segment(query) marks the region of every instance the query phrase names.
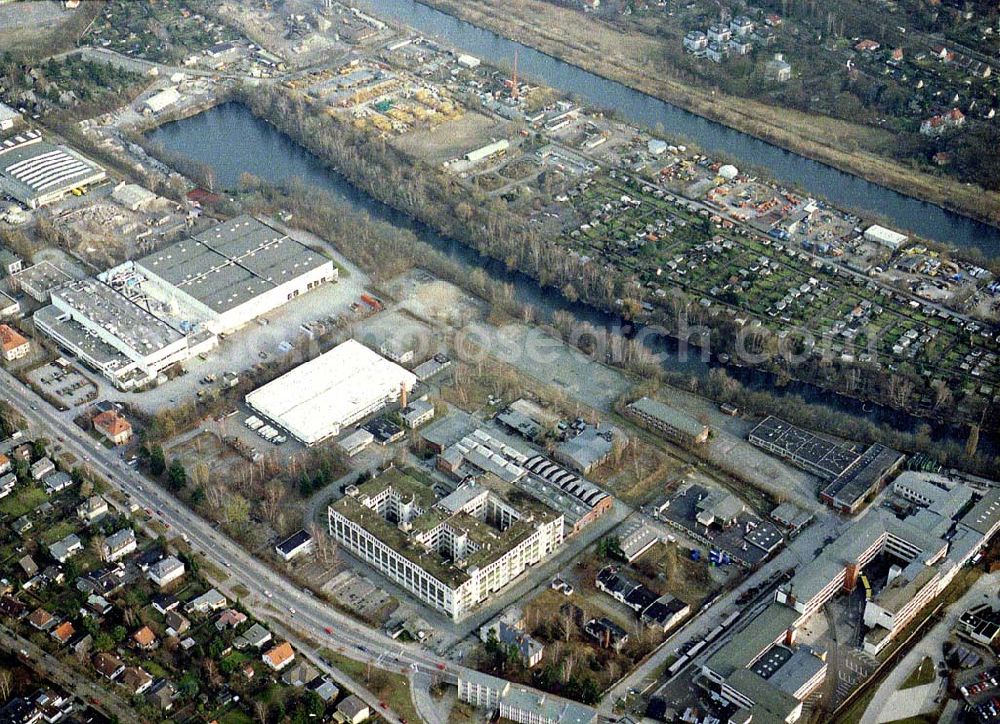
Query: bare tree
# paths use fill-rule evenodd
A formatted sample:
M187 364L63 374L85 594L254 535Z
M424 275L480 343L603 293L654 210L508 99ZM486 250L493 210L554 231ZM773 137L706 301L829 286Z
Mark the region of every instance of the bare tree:
M5 702L9 700L12 690L12 682L13 678L11 670L3 669L0 672L0 696Z

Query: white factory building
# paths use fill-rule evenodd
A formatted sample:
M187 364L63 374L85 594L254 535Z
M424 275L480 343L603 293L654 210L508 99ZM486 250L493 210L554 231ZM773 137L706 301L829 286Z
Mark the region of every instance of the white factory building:
M217 344L216 336L199 329L186 333L162 320L145 308L95 278L69 282L51 292L51 305L37 311L33 319L37 328L78 357L88 366L106 377L121 389L136 388L155 381L160 372L171 365L210 350Z
M417 378L412 373L372 351L355 340L348 340L326 353L298 367L247 395L246 402L256 412L280 426L306 445L313 445L340 433L342 429L380 409L414 387Z
M142 279L143 291L176 308L178 313L205 324L215 334L228 333L277 308L294 298L323 284L337 279L338 273L332 261L314 252L282 232L245 214L134 262L134 270Z
M155 382L162 370L215 348L220 335L234 330L318 286L338 277L332 262L262 222L243 215L132 263L127 262L92 279L62 283L50 291L52 305L35 312L36 327L122 389L131 389Z
M45 141L37 131L31 131L0 142L0 192L8 195L32 209L54 202L74 190L106 179L106 173L102 168L73 150L63 146L57 146Z

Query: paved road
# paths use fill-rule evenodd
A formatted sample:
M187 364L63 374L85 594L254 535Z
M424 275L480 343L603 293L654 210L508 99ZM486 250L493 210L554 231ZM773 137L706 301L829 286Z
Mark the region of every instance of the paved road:
M941 620L917 642L915 646L900 660L876 691L861 720L861 724L877 724L877 722L897 719L890 709L893 695L926 655L935 662L935 668L942 659L942 645L947 638L956 621L964 611L976 603L985 602L995 603L995 597L1000 586L1000 572L983 575L962 597L947 608Z
M702 638L719 624L728 615L739 608L735 602L746 589L766 582L785 570L813 560L816 549L822 545L825 538L836 535L849 523L831 515L825 515L820 517L773 558L766 562L756 571L745 579L736 587L699 612L676 632L641 665L620 681L603 700L600 711L607 716L611 716L616 702L625 698L631 688L646 693L659 683L656 675L676 649L688 642L694 642ZM697 665L730 637L723 636L688 666Z
M317 648L309 642L316 642L354 660L370 662L385 670L437 676L454 685L459 675L470 670L458 664L443 660L413 644L402 644L346 616L327 603L297 588L294 583L270 568L223 534L215 530L212 525L120 460L113 451L100 444L71 422L72 412L58 412L5 370L0 370L0 397L22 412L32 427L50 437L55 436L61 445L141 505L152 510L175 534L187 536L192 547L229 574L230 579L218 587L231 595L234 586L240 584L252 593L242 602L259 618L268 620L276 630L288 637L316 666L356 692L393 724L401 724L392 712L379 709L379 701L355 682L346 683L346 677L321 658Z

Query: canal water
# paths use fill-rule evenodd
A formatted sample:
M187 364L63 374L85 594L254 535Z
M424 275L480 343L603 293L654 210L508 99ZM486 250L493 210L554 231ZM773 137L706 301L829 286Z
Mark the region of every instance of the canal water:
M784 183L797 185L811 194L825 199L836 206L886 217L895 227L944 244L960 247L978 247L991 256L1000 256L1000 229L864 180L691 113L617 82L606 79L412 0L370 0L371 9L380 16L397 20L446 45L461 49L494 64L510 65L517 51L519 71L552 87L601 107L614 110L619 117L650 129L663 127L666 136L675 135L690 139L707 152L725 154L746 164L767 169L773 177Z
M578 320L589 322L601 329L614 329L621 323L617 317L581 303L570 303L554 289L540 286L535 280L520 272L511 272L501 263L484 256L468 246L442 236L426 225L377 200L356 187L286 135L252 114L246 106L238 103L225 103L192 117L160 126L147 134L150 140L212 168L219 187L234 188L244 171L275 184L295 178L325 191L341 202L374 218L411 231L420 239L470 269L482 268L494 278L514 286L517 299L533 306L547 319L557 310L568 312ZM730 369L730 373L752 388L765 389L777 395L798 394L810 402L819 403L906 431L913 431L925 421L890 409L869 405L805 384L793 382L778 388L770 375L745 368ZM675 340L656 337L650 348L663 356L665 368L704 378L710 368L694 351L681 358ZM934 430L935 438L961 434L942 426Z

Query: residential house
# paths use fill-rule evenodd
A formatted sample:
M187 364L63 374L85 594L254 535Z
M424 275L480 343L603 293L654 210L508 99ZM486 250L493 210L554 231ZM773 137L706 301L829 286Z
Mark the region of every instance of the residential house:
M44 481L46 494L51 496L68 489L73 486L73 478L67 473L59 471L46 477Z
M781 82L784 82L790 79L792 70L791 66L784 58L783 53L776 53L773 59L768 61L765 65L765 75L767 78Z
M71 534L58 541L49 545L49 553L54 559L60 563L64 563L77 553L83 551L83 544L79 537L75 534Z
M17 478L15 473L8 473L0 477L0 498L3 498L9 495L15 489L17 482Z
M156 648L158 643L155 635L149 626L143 626L133 633L132 640L139 649L146 651L150 651Z
M133 696L142 694L151 688L153 681L152 676L140 667L137 666L133 667L127 667L122 674L121 679L121 683L129 693Z
M592 619L584 625L584 632L590 637L597 641L602 648L610 648L619 653L629 640L628 632L606 617Z
M114 680L124 672L125 666L123 662L117 657L109 653L103 652L95 655L92 660L93 665L100 675L110 680Z
M12 530L18 535L22 536L33 528L33 523L27 515L23 515L17 519L12 523Z
M55 464L47 457L42 457L30 466L30 473L32 478L37 481L43 480L47 476L55 472Z
M16 599L9 595L0 596L0 615L14 619L19 619L24 617L27 613L27 606Z
M91 614L99 616L105 616L113 610L113 606L107 599L100 595L94 594L89 594L85 606L81 611L81 615L86 615Z
M72 623L68 621L64 621L54 628L50 634L50 636L60 644L64 645L69 642L75 633L75 629Z
M291 645L287 641L273 647L262 655L262 659L267 666L275 671L279 671L290 665L295 658L295 653Z
M5 248L0 248L0 277L9 276L16 274L23 270L24 266L22 259L11 251ZM1 102L0 107L4 107ZM0 130L3 130L1 126Z
M149 690L146 695L147 700L154 706L158 707L161 711L168 711L172 709L174 700L177 695L177 688L172 682L162 679L155 682Z
M707 35L710 43L721 44L728 43L732 36L732 32L728 26L720 24L712 24L708 29Z
M174 595L170 594L159 593L151 597L151 604L154 609L162 615L164 615L169 611L176 609L179 606L180 602Z
M250 647L259 649L273 639L271 633L260 624L256 622L234 641L234 645L239 649Z
M287 668L282 676L282 681L286 684L295 687L303 687L309 682L318 676L318 671L307 662L301 661Z
M118 531L106 538L101 548L102 558L105 562L114 562L128 555L136 550L137 546L136 537L132 529L126 528Z
M147 573L147 577L161 589L184 575L185 569L183 562L173 556L169 556L149 566Z
M165 615L165 622L167 626L167 635L174 637L178 637L188 631L191 625L189 620L185 616L174 610L168 610Z
M364 701L352 693L337 705L336 711L342 715L349 724L360 724L366 720L372 715L369 707Z
M339 694L339 688L334 684L330 678L322 675L318 675L306 684L306 689L316 694L324 703L329 703L335 700Z
M56 625L56 617L43 608L36 608L27 619L33 628L36 628L40 631L47 631L51 628Z
M30 577L36 575L39 570L38 566L30 555L24 555L18 562L25 574Z
M0 346L4 360L9 362L26 357L30 351L30 344L28 340L16 330L5 324L0 324Z
M212 589L189 602L186 607L187 612L204 614L221 610L228 605L228 601L221 593L214 589Z
M920 128L920 133L926 136L938 136L950 130L958 128L964 125L965 121L965 115L958 108L954 108L945 114L933 116L923 121Z
M520 608L512 607L503 612L500 616L485 624L480 628L479 637L484 643L489 642L491 638L495 639L500 645L517 651L522 665L530 668L540 662L544 653L544 645L524 631L523 613Z
M119 413L116 410L112 409L100 413L93 418L93 424L95 429L114 445L122 445L126 443L131 439L133 431L130 423Z
M100 495L92 495L77 507L77 515L83 521L88 524L98 521L108 513L108 505L106 500Z
M125 569L121 563L115 566L89 571L78 578L76 584L77 589L85 593L101 595L108 595L118 590L124 585Z
M241 612L235 609L226 609L220 616L214 624L217 630L221 631L227 628L235 628L247 621L247 616Z

